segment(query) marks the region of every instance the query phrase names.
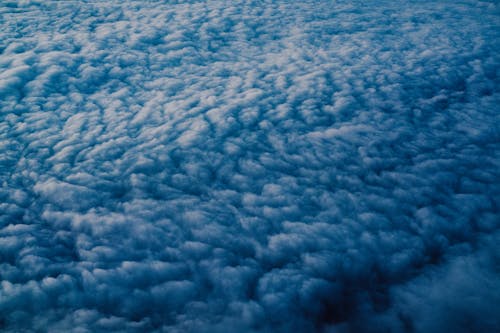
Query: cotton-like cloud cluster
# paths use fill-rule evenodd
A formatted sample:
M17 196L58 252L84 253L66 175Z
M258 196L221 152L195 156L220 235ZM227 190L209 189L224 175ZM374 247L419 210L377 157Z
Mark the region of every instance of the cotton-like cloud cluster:
M7 1L0 2L0 330L8 332L492 332L500 329L500 23L500 13L497 1L144 1Z

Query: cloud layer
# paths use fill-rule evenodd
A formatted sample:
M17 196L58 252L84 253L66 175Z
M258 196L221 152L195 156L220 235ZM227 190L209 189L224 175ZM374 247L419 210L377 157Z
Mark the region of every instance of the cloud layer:
M1 1L0 64L0 330L7 332L470 332L492 332L500 329L500 112L500 11L496 1L137 1L24 1Z

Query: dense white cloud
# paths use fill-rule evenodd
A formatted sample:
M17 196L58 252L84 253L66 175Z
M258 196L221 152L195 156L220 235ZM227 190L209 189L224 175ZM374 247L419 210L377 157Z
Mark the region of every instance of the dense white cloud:
M7 332L37 331L46 332L231 332L442 332L482 332L499 330L500 155L499 8L495 1L213 1L27 1L0 2L0 241L0 328Z

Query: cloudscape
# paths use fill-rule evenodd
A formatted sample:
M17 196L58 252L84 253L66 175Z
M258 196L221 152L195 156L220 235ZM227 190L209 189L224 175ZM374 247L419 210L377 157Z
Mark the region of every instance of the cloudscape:
M301 1L151 0L1 0L0 5L0 332L162 332L241 333L500 332L500 4L493 0L313 0Z

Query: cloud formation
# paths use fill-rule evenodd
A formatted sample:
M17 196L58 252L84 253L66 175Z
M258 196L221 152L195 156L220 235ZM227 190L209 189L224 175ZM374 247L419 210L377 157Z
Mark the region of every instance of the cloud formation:
M1 1L0 72L0 330L7 332L390 332L492 332L500 329L500 115L500 35L499 7L495 1L240 1L24 1Z

